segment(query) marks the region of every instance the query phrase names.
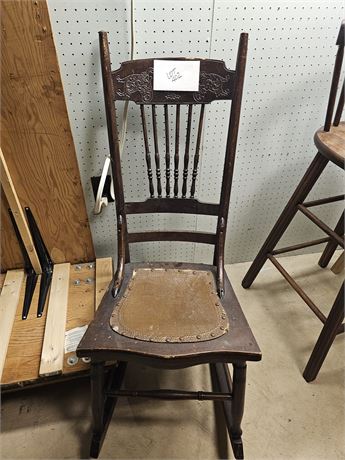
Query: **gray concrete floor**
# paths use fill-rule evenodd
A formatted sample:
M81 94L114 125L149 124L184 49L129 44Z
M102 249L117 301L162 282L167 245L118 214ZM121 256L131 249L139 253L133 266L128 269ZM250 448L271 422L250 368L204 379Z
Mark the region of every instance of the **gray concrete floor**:
M229 275L246 315L263 353L263 362L249 363L246 405L243 423L245 458L250 459L304 459L345 459L344 432L344 337L338 336L316 381L308 385L302 378L302 373L322 325L270 264L266 265L250 290L241 289L240 283L249 263L227 266ZM157 402L146 400L123 400L117 407L101 452L101 458L131 459L142 458L158 458L203 459L233 458L227 439L221 412L210 402ZM90 430L89 382L85 379L37 389L27 390L4 396L1 409L2 428L1 441L2 458L84 458L88 456ZM321 308L327 313L343 278L317 266L318 255L285 257L283 263ZM131 366L127 378L132 387L134 381L147 387L167 387L208 389L210 385L208 368L203 366L177 371L163 371Z

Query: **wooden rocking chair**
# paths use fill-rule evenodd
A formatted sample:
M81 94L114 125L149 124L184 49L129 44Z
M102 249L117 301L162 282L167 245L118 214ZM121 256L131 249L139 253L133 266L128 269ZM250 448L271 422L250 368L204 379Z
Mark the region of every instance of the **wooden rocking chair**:
M153 59L125 61L117 71L111 70L107 33L99 32L104 92L116 203L118 238L118 257L116 274L77 350L78 357L91 357L92 408L94 425L91 446L91 457L98 456L118 397L144 397L173 400L189 399L222 401L228 430L235 457L243 458L241 422L243 416L246 373L246 361L259 361L261 354L224 270L224 246L238 130L247 50L247 34L241 34L235 71L228 70L222 61L206 59L200 61L199 91L153 91ZM222 99L232 100L220 199L219 203L203 203L195 198L196 186L205 104ZM148 177L149 199L141 202L125 202L116 121L116 101L130 100L139 105L140 109ZM208 363L213 374L217 376L217 391L188 391L161 389L136 391L120 389L128 361L155 367L175 369ZM182 263L130 263L129 243L148 241L180 241L210 244L215 247L213 265ZM141 213L180 213L217 216L216 233L167 231L128 233L127 215ZM160 112L165 122L165 155L166 163L165 188L162 183L156 119ZM176 115L173 187L170 187L170 158L169 111L173 105ZM180 113L186 110L187 120L183 176L179 182ZM197 111L198 115L196 143L193 168L188 187L188 172L192 117ZM157 186L155 191L146 118L148 113L152 115L152 129ZM105 361L117 361L106 382ZM226 363L231 363L233 367L232 380ZM177 196L182 183L182 197Z

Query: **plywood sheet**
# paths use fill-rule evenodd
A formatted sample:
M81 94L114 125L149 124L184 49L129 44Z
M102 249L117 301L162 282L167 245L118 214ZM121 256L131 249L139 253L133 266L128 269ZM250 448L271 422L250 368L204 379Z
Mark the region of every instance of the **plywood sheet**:
M1 111L2 133L1 145L11 175L22 206L30 206L54 263L87 261L94 259L94 253L77 162L67 112L46 2L42 0L1 1L2 12L1 16L2 36L1 59L1 76L2 88ZM5 251L2 269L12 268L5 265L11 259L5 255L13 249L9 246ZM6 233L6 227L2 230Z

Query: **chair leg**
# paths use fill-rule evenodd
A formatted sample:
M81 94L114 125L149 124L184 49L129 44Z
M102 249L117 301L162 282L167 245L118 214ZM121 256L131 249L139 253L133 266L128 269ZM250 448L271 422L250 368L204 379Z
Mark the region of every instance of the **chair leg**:
M336 249L337 249L338 243L332 239L332 240L328 242L318 262L321 267L324 268L327 266L331 259ZM334 230L340 237L344 234L344 212L343 212Z
M91 383L92 403L93 425L93 431L90 450L90 457L94 458L98 458L103 442L117 402L117 398L106 396L106 391L117 390L121 388L125 373L127 364L126 362L119 362L114 368L108 377L108 383L105 382L105 367L104 362L95 362L91 364Z
M245 393L246 377L246 366L247 368L245 361L240 363L234 363L233 366L234 371L233 376L233 397L231 405L232 426L230 432L231 443L234 453L236 459L244 459L243 454L242 433L241 424L243 416L244 410Z
M317 341L304 371L303 376L307 382L311 382L316 378L321 367L334 340L344 319L344 284L343 284L338 294L326 321L324 325Z
M231 381L229 370L226 364L222 363L216 363L215 365L211 365L215 370L217 378L219 390L222 392L228 392L232 394L232 400L222 402L226 423L233 451L234 455L236 459L244 459L241 423L243 417L246 379L246 362L239 362L237 363L233 363L233 381Z
M244 288L249 288L253 282L266 261L269 253L273 250L299 209L296 206L304 201L320 176L329 161L320 153L317 153L291 198L282 213L269 235L253 262L241 283Z
M101 448L104 428L104 403L105 399L104 388L104 362L96 362L91 364L91 385L92 405L93 427L93 431L91 444L90 451L90 456L97 459Z

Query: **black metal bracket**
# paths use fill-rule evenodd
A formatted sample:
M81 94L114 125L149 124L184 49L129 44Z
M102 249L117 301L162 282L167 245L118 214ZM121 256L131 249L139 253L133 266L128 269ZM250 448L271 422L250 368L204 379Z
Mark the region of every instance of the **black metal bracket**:
M41 317L44 309L44 307L52 279L53 271L53 264L38 227L30 208L25 207L26 214L30 231L31 232L34 244L42 269L42 271L39 296L37 312L37 317Z
M42 272L40 284L40 288L37 312L37 317L41 317L43 312L49 289L51 282L53 270L53 263L50 257L30 208L26 207L25 209L29 227L37 254L42 268ZM11 209L9 209L9 213L14 229L20 248L24 261L24 268L26 275L26 282L25 291L22 314L22 319L25 320L28 315L38 278L38 275L35 271L32 265Z
M37 282L38 276L35 272L33 268L27 252L22 238L15 220L11 209L8 210L14 229L19 245L24 261L24 268L26 275L26 283L22 314L22 318L24 321L27 317L30 307L33 295Z

